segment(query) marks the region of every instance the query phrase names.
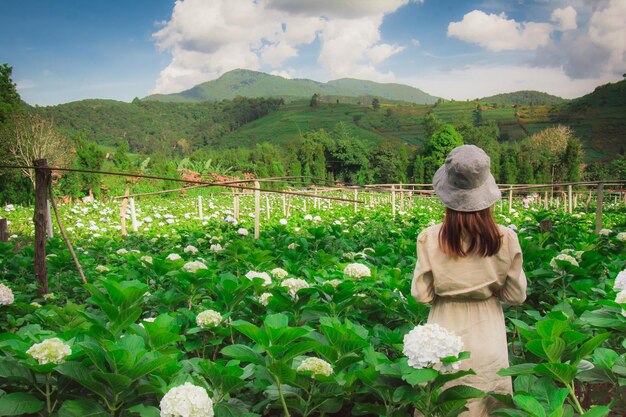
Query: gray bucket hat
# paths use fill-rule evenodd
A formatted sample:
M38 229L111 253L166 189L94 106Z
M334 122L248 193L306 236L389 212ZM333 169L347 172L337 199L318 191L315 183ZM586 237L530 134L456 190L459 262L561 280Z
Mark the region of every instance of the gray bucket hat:
M447 157L444 164L437 170L433 178L434 191L446 207L460 212L474 212L488 208L501 199L501 193L490 170L490 157L480 148L473 145L463 145L452 150Z

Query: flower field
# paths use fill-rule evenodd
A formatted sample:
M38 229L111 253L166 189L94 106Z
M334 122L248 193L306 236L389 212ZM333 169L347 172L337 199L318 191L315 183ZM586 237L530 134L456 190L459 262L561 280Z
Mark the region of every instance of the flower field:
M491 394L503 403L498 415L544 417L579 416L626 416L626 206L605 203L602 234L593 234L595 211L576 210L572 215L515 204L511 213L495 206L496 221L517 230L529 283L528 298L522 306L506 308L511 367L500 373L514 376L515 396L511 398L466 387L445 384L470 373L455 366L468 355L452 336L424 326L430 308L410 298L410 284L416 260L416 236L425 226L442 221L443 207L434 199L415 197L392 217L389 202L366 197L355 212L354 205L291 197L289 217L283 213L281 197L269 196L272 212L261 211L261 237L254 240L254 197L242 196L239 219L235 219L230 195L205 195L202 219L194 197L174 199L149 198L137 200L137 230L122 238L118 202L98 202L60 207L61 215L89 284L82 284L65 243L56 236L48 242L47 259L50 293L40 296L33 272L33 208L0 206L0 216L9 219L10 242L0 244L0 416L27 415L70 417L95 416L366 416L409 417L416 408L427 416L457 416L469 399ZM551 218L554 230L543 233L538 222ZM432 343L423 342L426 332Z

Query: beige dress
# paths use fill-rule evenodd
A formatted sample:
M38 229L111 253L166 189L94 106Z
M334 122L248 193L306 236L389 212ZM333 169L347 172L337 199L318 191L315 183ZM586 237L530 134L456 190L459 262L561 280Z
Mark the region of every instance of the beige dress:
M417 245L418 260L415 269L411 292L413 297L420 303L433 303L427 322L438 324L462 337L465 350L471 353L470 359L459 362L462 369L473 369L477 374L458 379L453 383L470 385L487 392L512 393L511 378L497 376L498 369L509 367L505 324L501 302L520 305L525 299L527 282L522 267L522 253L516 233L507 227L498 226L502 239L501 249L495 256L481 257L473 254L465 257L452 257L443 253L439 248L438 239L441 223L423 230L418 236ZM468 412L462 414L463 417L477 417L488 416L497 405L492 399L486 398L470 402Z

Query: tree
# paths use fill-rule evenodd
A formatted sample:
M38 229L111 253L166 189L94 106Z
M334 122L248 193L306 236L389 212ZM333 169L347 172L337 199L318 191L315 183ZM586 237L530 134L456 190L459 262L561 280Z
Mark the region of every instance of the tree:
M112 160L116 167L121 170L127 170L130 166L130 160L128 156L129 151L129 147L127 141L120 141L113 156Z
M423 156L422 156L418 154L415 158L413 169L413 181L416 183L420 184L425 182L425 177L424 179L425 171L425 164Z
M426 142L425 147L425 152L426 156L430 156L434 159L434 163L438 166L443 164L448 154L455 148L464 144L462 136L458 133L452 125L444 124L441 128L432 135L429 141Z
M581 177L581 168L583 161L583 154L582 145L577 138L571 137L568 141L566 148L563 155L562 162L564 173L564 180L574 182L580 181Z
M422 121L422 125L424 130L425 140L428 141L431 137L431 136L445 125L445 123L439 119L436 115L430 113L424 117Z
M16 114L12 119L13 129L5 129L3 135L3 142L7 144L8 157L12 162L24 166L32 166L33 161L39 159L47 159L49 166L68 166L71 160L70 145L66 137L57 131L52 122L46 120L35 114ZM22 171L30 180L34 188L35 182L35 172L31 169L23 169Z
M8 121L12 113L17 110L17 108L21 102L21 99L16 89L16 86L11 77L12 73L12 68L6 64L0 64L0 126Z
M378 98L373 98L372 103L372 108L377 111L378 110L380 109L380 102Z
M386 140L381 142L372 152L371 165L375 173L375 180L384 183L398 183L407 181L408 157L405 146Z
M310 103L310 107L317 107L319 104L319 95L316 93L315 92L311 98Z

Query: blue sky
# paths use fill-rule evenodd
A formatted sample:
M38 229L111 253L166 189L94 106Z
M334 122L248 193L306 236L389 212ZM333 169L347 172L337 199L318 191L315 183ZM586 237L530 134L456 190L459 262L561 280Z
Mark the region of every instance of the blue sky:
M568 98L578 97L592 91L597 85L620 80L626 68L626 0L316 0L187 0L176 2L168 0L98 1L62 0L21 0L17 2L4 2L0 16L0 62L13 66L13 77L23 98L30 104L49 105L89 98L106 98L127 101L156 92L167 93L178 92L237 68L246 68L293 78L309 78L320 81L347 77L408 84L434 95L450 99L467 99L523 89L538 90Z

